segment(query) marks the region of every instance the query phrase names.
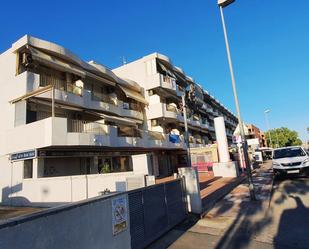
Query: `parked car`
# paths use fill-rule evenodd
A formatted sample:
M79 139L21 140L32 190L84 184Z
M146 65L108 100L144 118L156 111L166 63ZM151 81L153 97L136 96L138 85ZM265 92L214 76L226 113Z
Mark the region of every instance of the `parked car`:
M303 147L299 146L293 146L289 147L285 147L279 148L273 150L273 162L272 160L273 171L276 176L283 176L295 174L302 175L309 175L309 156L308 154Z

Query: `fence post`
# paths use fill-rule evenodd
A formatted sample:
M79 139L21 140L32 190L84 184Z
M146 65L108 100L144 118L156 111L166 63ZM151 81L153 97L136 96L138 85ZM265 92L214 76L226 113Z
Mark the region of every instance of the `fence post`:
M194 169L190 167L183 167L185 168L180 168L178 169L180 176L184 177L186 195L187 199L187 203L188 211L195 214L201 214L202 212L202 202L201 198L199 180L198 173L197 169Z

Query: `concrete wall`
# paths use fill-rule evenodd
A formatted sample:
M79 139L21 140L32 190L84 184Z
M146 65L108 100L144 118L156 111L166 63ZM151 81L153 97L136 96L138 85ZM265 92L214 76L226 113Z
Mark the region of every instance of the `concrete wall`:
M127 214L128 220L126 229L118 234L113 235L112 216L112 199L120 196L102 197L89 201L85 201L47 210L37 214L29 215L23 218L18 218L0 225L0 248L3 249L21 248L26 249L40 248L49 249L57 249L61 248L72 249L83 249L87 248L96 249L109 248L118 249L130 249L131 245L129 213ZM127 199L127 212L128 212L128 195L120 195Z
M141 154L139 155L132 155L133 169L134 173L137 174L147 175L151 175L152 172L151 163L149 160L149 154Z
M127 172L104 174L85 175L58 177L46 177L34 179L22 179L23 169L23 163L21 161L15 163L12 174L13 178L3 183L5 187L2 187L1 196L2 204L6 205L29 206L53 206L65 203L83 200L92 197L100 195L100 192L106 189L113 191L126 191L126 178L134 175L134 172Z

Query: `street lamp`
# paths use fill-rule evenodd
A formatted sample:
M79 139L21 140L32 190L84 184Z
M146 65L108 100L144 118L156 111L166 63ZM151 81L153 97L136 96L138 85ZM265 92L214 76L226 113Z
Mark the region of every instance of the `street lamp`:
M239 104L234 75L232 62L229 45L226 28L223 12L223 8L229 5L235 1L236 0L218 0L218 4L220 11L223 29L225 41L228 60L229 65L232 84L236 108L238 119L239 126L243 147L244 157L246 165L246 170L249 183L249 187L251 200L256 200L253 182L252 180L251 169L251 165L248 154L248 146L247 141L245 135L243 124L241 116Z
M264 111L265 116L265 120L269 135L270 145L271 147L272 145L272 139L271 135L269 122L268 117L268 115L267 114L271 111L268 109Z
M268 112L269 114L271 110L269 109L268 109L264 111L265 117L265 119L269 135L270 140L270 144L273 145L272 140L271 134L270 131L270 126L268 116ZM279 147L279 143L278 136L277 132L275 132L276 136L276 147Z

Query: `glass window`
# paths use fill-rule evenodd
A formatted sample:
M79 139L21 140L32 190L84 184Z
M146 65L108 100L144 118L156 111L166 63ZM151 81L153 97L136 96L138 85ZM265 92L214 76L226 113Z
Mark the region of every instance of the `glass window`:
M127 156L118 157L113 157L113 163L112 172L120 172L133 171L132 163L131 161L131 157Z
M289 148L274 150L274 154L273 158L275 159L291 157L299 157L304 156L306 155L304 151L300 148L298 147L294 147L296 148Z
M99 159L98 162L98 169L99 173L103 174L107 173L111 173L112 163L112 162L111 158L102 158L104 159Z
M133 171L133 166L132 161L130 156L119 156L115 157L109 157L99 158L98 161L98 169L99 173L103 174L110 173L125 172L129 171Z
M31 178L32 178L33 172L33 161L32 159L30 160L25 160L24 163L24 179Z

